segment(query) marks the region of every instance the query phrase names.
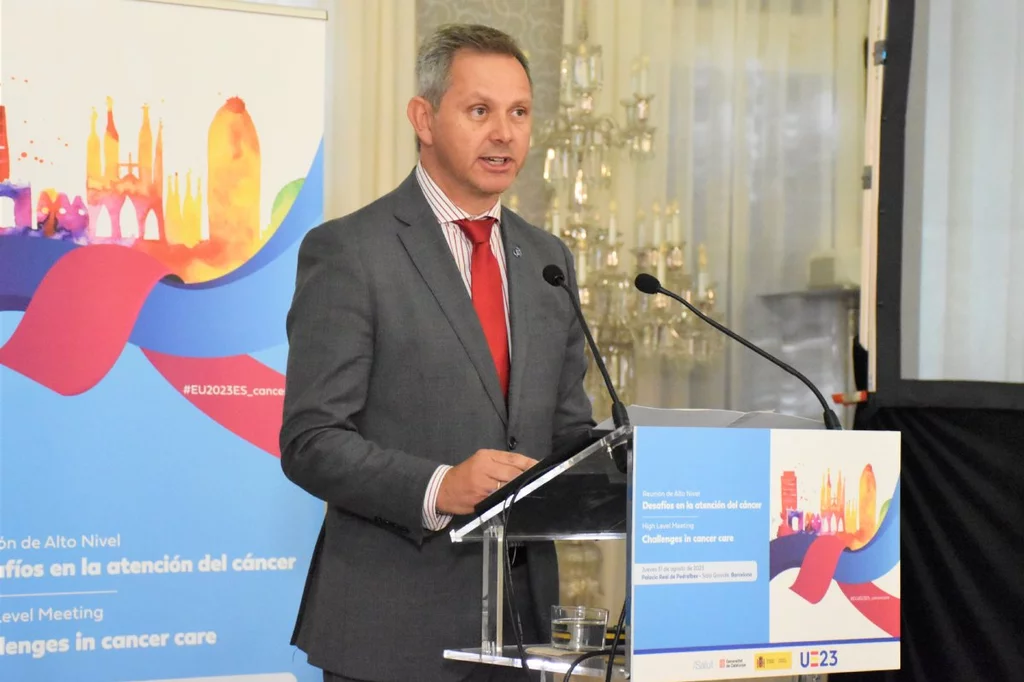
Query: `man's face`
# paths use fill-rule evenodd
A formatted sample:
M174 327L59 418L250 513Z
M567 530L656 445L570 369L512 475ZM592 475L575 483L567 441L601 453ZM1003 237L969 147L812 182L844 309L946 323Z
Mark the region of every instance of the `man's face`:
M510 186L522 168L529 149L532 120L532 91L525 69L514 57L462 50L456 54L451 64L450 83L437 111L431 115L424 131L420 126L421 158L434 179L456 204L470 212L481 212L489 209L499 195Z

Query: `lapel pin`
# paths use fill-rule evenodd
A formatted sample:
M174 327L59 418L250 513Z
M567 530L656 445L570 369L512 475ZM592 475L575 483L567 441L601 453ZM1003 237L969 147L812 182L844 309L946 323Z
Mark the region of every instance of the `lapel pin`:
M513 250L513 256L517 258L521 256L522 252L519 246L515 246Z

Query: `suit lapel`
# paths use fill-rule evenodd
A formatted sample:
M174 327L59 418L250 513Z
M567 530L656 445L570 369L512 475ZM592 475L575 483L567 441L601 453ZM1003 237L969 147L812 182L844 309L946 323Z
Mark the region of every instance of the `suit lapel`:
M506 258L511 336L511 355L509 395L509 423L514 430L517 422L522 394L525 369L528 355L528 343L530 335L530 322L528 312L531 286L535 286L533 278L540 277L540 270L536 265L531 254L521 250L521 227L514 216L508 210L502 210L502 232Z
M432 293L456 334L475 368L492 403L504 423L508 423L507 412L493 360L470 296L436 218L419 188L414 176L410 176L398 191L400 201L395 216L408 226L399 231L399 236L413 263Z

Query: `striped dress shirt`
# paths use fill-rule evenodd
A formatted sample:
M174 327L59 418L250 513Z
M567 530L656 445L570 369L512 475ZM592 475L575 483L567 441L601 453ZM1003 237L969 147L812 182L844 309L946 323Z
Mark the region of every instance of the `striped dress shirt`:
M511 352L511 332L509 326L509 313L506 262L501 235L501 206L500 201L484 214L471 216L453 203L427 173L420 163L416 166L416 177L428 203L435 215L470 295L472 291L471 267L473 244L455 220L493 217L496 222L491 234L490 245L499 266L501 276L507 335ZM440 531L451 522L452 516L438 513L436 509L436 501L441 483L450 466L441 464L435 471L429 483L425 497L422 516L424 529Z

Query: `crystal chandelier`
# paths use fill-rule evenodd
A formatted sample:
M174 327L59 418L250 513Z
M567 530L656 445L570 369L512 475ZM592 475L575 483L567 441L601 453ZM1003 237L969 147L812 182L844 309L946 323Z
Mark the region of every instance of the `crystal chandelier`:
M631 251L637 271L655 272L665 287L681 293L706 314L714 315L717 293L708 278L707 253L702 245L695 263L684 233L678 204L652 204L649 215L640 210L633 225L634 247L626 249L615 204L610 198L615 163L623 148L631 162L641 164L654 157L655 130L650 121L652 93L649 87L649 66L646 57L633 62L631 96L622 100L624 124L595 110L595 102L603 84L602 47L589 41L587 0L579 0L574 44L565 46L561 62L558 115L540 126L533 145L544 152L543 178L551 191L545 226L567 244L575 259L580 301L621 399L627 404L634 400L637 364L647 358L662 361L672 373L685 372L718 356L720 336L709 332L705 324L676 303L663 296L647 296L635 291L624 254ZM610 407L599 372L588 371L588 392L594 402L596 415L609 415ZM698 276L690 275L695 264Z

